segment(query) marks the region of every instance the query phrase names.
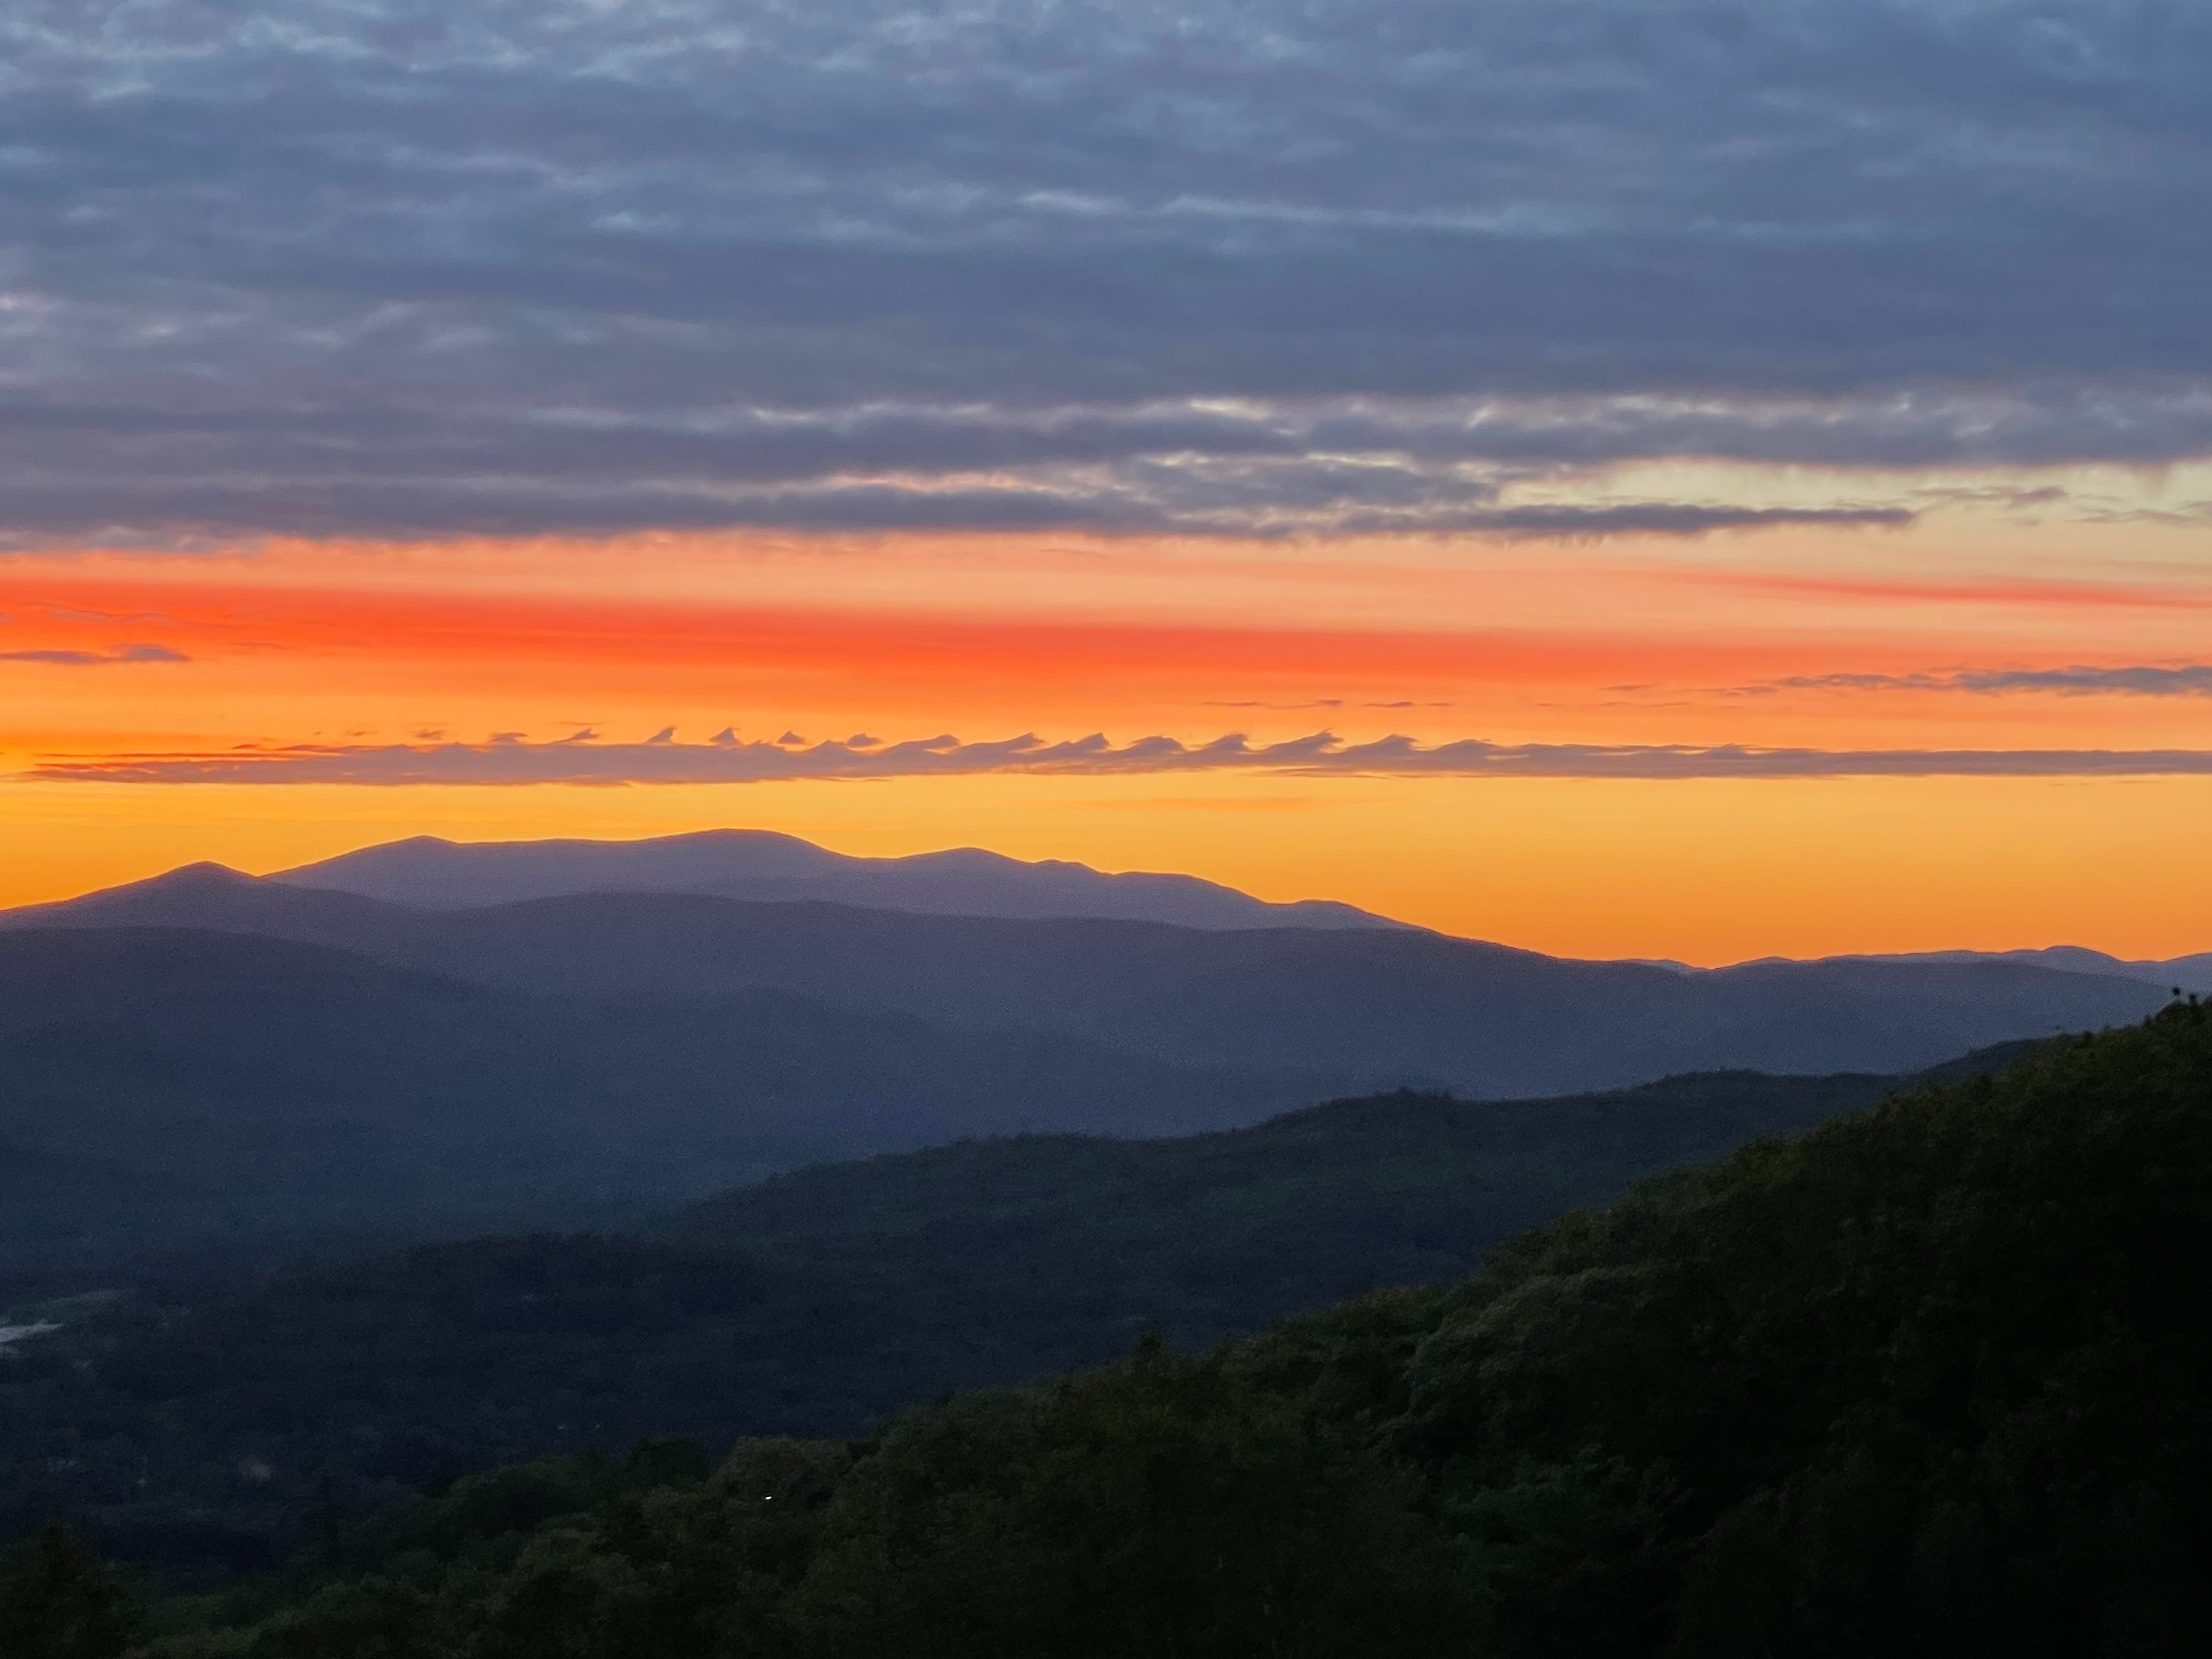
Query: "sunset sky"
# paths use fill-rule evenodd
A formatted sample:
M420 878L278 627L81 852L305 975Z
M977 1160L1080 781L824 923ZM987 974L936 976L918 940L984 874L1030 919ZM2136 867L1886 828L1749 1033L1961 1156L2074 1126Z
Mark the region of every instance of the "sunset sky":
M477 839L765 826L866 854L959 845L1208 876L1272 898L1334 896L1452 931L1565 954L1686 958L2078 943L2136 957L2212 950L2212 8L2094 0L1188 3L745 6L658 0L222 4L15 7L0 43L0 904L56 897L206 857L259 872L416 832Z

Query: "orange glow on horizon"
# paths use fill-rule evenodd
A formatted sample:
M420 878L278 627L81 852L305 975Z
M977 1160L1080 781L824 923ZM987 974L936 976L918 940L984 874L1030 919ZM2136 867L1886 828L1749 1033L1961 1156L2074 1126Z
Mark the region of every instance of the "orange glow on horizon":
M0 870L0 905L59 898L208 858L260 874L412 834L475 841L564 835L620 839L727 826L781 830L852 854L886 856L978 844L1018 857L1075 859L1101 868L1183 871L1278 900L1328 896L1451 933L1570 957L1670 957L1709 966L1759 956L2078 944L2140 958L2188 954L2212 945L2212 908L2197 850L2212 835L2212 778L2048 780L1931 778L1717 782L1280 777L978 777L617 789L0 785L12 856Z
M1287 738L1325 728L1366 739L1884 748L2212 748L2212 699L1853 688L1832 677L2199 661L2209 589L2167 558L2074 568L2021 530L2017 575L1991 567L1986 538L1800 533L1718 543L1575 547L1415 543L1322 546L905 537L832 544L706 536L398 546L277 543L225 554L0 556L0 905L57 897L205 857L262 871L409 834L637 836L732 823L783 829L845 851L896 854L966 843L1116 868L1183 869L1273 897L1334 896L1432 926L1559 953L1723 961L1758 954L2078 943L2138 956L2212 949L2212 911L2193 852L2212 830L2212 780L1947 778L1653 782L1236 775L956 778L621 788L70 784L20 780L38 760L301 743L479 742L504 731L546 740L588 726L632 744L672 725L694 742L727 725L748 738L1079 736Z

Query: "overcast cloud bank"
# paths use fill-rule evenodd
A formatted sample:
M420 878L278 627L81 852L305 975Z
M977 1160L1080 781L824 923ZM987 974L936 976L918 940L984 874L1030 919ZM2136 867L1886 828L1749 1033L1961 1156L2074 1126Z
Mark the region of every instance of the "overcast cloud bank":
M204 534L613 531L650 526L1082 527L1210 534L1695 532L1821 515L1895 524L1914 507L1849 489L1804 504L1528 499L1608 463L1681 455L1888 469L2169 460L2212 453L2212 333L2201 298L2212 246L2212 9L2188 0L1323 0L1292 5L987 3L930 9L856 0L790 6L468 0L152 0L118 8L46 0L0 17L0 535L9 543L179 544Z

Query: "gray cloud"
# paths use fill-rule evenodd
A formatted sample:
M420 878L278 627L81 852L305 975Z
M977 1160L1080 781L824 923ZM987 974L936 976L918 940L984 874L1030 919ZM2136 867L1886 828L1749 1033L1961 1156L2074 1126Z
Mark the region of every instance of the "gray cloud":
M191 659L187 654L168 647L150 643L133 643L102 652L66 649L32 649L0 652L0 662L21 662L66 666L94 666L130 664L185 662Z
M21 489L7 495L15 530L0 532L0 547L38 548L55 540L191 550L222 535L372 533L405 536L457 533L615 532L643 526L667 528L754 527L823 532L1071 530L1111 535L1152 532L1252 537L1461 532L1506 540L1588 539L1635 533L1687 537L1799 524L1892 529L1913 523L1920 509L1888 503L1773 508L1707 501L1496 504L1492 485L1394 469L1292 465L1254 476L1167 477L1173 468L1133 466L1109 475L1012 481L842 480L793 488L732 487L705 479L629 479L592 484L575 477L454 480L424 475L368 483L325 476L276 489L234 479L139 477L103 492L91 517L73 492Z
M1677 745L1498 744L1474 738L1425 746L1402 735L1349 745L1328 732L1258 747L1234 734L1194 747L1158 735L1116 747L1102 735L1053 744L1030 734L999 742L964 743L951 735L885 745L866 737L807 745L789 732L775 743L738 741L727 732L703 744L678 743L660 733L645 743L599 744L588 732L548 743L520 742L508 734L481 744L294 745L197 756L149 755L43 763L27 775L56 782L451 785L750 783L796 779L872 779L983 773L1086 775L1257 771L1303 775L1364 775L1647 779L1759 779L1893 775L2060 776L2212 774L2212 750L1835 750Z
M2212 696L2212 665L2191 664L2180 665L2073 666L2039 670L1961 670L1899 675L1848 673L1792 677L1731 690L1750 695L1796 690L1957 691L1984 695L2046 691L2067 696Z
M848 0L799 7L473 0L143 0L127 11L39 0L0 16L0 82L11 120L0 155L0 535L162 544L210 532L623 528L641 524L1065 525L1295 533L1431 527L1516 534L1517 483L1674 454L1879 467L2162 461L2212 453L2212 335L2201 320L2212 155L2212 13L2183 0L1329 0L1255 15L1228 0L999 1L956 9Z

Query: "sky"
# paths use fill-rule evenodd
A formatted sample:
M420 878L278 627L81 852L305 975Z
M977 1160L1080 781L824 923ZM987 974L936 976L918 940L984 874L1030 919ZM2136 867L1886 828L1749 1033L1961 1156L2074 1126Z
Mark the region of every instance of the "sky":
M2191 0L1350 0L940 5L635 0L24 3L0 22L0 904L51 898L208 857L258 872L416 832L478 839L762 826L878 855L954 845L1204 875L1274 898L1334 896L1455 932L1565 954L1684 958L2079 943L2140 957L2212 948L2212 11Z

